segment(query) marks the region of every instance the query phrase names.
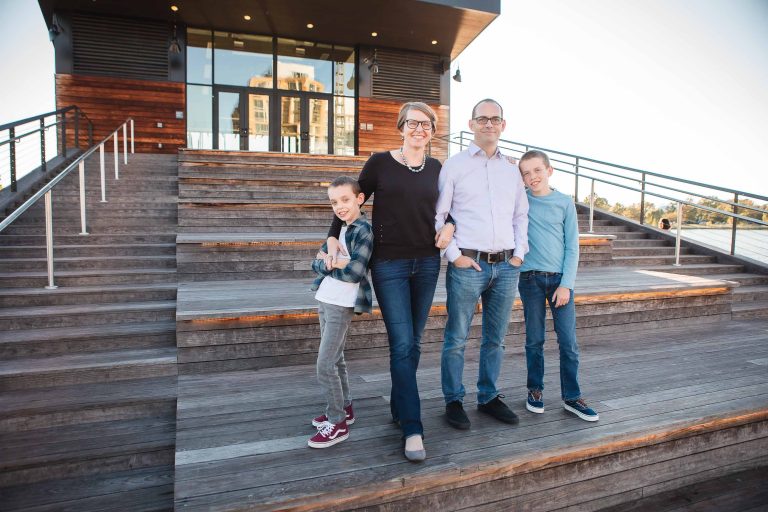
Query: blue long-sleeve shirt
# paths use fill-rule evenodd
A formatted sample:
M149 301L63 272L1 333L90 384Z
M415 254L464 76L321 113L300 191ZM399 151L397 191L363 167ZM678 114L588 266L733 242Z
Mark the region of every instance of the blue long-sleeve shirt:
M529 251L520 270L521 272L533 270L562 273L561 286L573 289L579 260L579 239L577 213L572 198L556 190L545 196L534 196L529 189L527 195L529 207L528 214L528 233Z

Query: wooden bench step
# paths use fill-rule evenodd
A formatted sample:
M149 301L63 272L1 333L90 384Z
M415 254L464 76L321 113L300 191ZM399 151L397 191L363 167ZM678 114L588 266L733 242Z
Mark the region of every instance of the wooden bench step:
M0 361L0 389L5 390L37 388L65 385L159 377L176 375L176 348L154 348L153 349L110 351L54 356L42 358L18 358L11 361Z
M155 255L175 255L177 245L173 243L115 244L91 244L67 245L54 243L54 257L84 257L128 255L146 256ZM0 249L0 257L15 258L45 258L46 246L20 245L2 245Z
M0 319L4 324L5 330L18 330L42 328L71 327L88 325L93 326L114 323L152 322L173 319L175 314L176 306L176 300L97 304L81 304L38 307L21 307L0 309Z
M37 357L109 350L174 347L176 338L175 321L166 319L166 321L123 324L110 324L94 326L59 327L5 331L0 332L0 358L7 360L28 357Z
M119 269L155 267L160 268L174 268L176 263L176 255L154 255L148 256L144 255L122 256L96 256L56 257L54 252L54 267L63 270L94 269ZM46 268L46 258L6 258L0 261L0 271L4 272L33 270Z
M129 269L95 269L64 271L55 269L55 284L60 287L69 286L90 286L107 284L168 283L176 283L176 268L131 268ZM24 288L35 287L43 287L48 285L47 273L43 271L28 271L24 272L0 272L0 284L3 288L20 287Z
M758 300L760 301L741 302L735 303L732 308L732 314L734 319L759 319L768 318L768 300Z

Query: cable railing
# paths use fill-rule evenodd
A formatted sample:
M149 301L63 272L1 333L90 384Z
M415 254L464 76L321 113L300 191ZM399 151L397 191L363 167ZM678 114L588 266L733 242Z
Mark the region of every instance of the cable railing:
M47 172L53 159L57 157L67 158L71 152L80 148L82 135L86 137L85 147L90 147L93 143L93 124L79 107L73 105L65 108L5 124L0 126L0 188L10 187L12 192L18 191L18 181L35 169Z
M77 167L79 171L79 197L81 230L80 235L88 235L86 217L85 160L98 150L100 166L100 182L101 202L106 204L106 173L104 148L109 139L113 139L114 165L115 179L119 181L119 133L122 129L123 146L123 162L126 166L128 162L128 137L127 128L130 123L130 152L134 154L134 122L133 118L129 118L99 142L88 149L80 155L61 172L9 215L0 224L0 233L9 226L40 199L44 199L46 254L48 285L44 288L51 290L57 288L54 281L53 234L52 203L52 193L54 188Z
M768 222L738 212L755 212L765 217L768 213L768 209L752 204L745 204L739 200L761 201L768 202L768 197L753 193L701 183L695 181L642 170L529 144L500 139L499 146L502 150L519 155L534 149L547 153L554 168L574 177L574 198L578 202L580 180L590 180L589 207L589 232L594 234L595 182L640 194L639 223L645 224L647 195L675 204L676 223L675 236L675 265L680 266L680 250L684 208L692 208L728 218L731 226L730 254L735 256L737 236L740 222L756 227L763 228L768 227ZM472 132L460 131L440 138L463 149L474 139ZM716 207L693 202L693 197L710 200ZM720 199L713 195L717 193L733 194L733 201ZM689 185L705 191L701 192L682 188L682 185ZM686 199L674 196L675 193L684 194ZM761 253L768 254L768 248L764 248ZM660 181L667 181L674 184L665 184ZM728 207L729 211L717 206Z

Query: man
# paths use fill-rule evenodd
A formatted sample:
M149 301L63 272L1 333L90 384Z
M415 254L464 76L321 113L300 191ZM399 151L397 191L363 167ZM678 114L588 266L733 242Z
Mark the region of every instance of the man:
M446 417L449 424L458 429L470 429L470 422L463 408L465 392L462 380L465 348L478 299L482 299L482 335L477 402L479 411L511 424L517 423L517 417L500 398L496 385L503 359L504 341L515 296L520 266L527 251L528 203L518 167L501 154L498 148L498 140L506 126L502 108L496 100L486 99L475 105L469 125L475 137L467 149L447 160L440 174L436 221L436 228L441 228L449 213L457 226L454 238L444 252L450 263L446 278L448 319L445 330L441 364L442 388L446 403Z

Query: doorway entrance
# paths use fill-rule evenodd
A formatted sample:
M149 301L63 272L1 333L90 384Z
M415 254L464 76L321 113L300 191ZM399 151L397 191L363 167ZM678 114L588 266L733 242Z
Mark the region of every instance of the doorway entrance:
M213 117L214 149L254 151L276 151L290 153L331 154L333 150L331 95L296 91L286 92L252 88L216 86L214 92Z

